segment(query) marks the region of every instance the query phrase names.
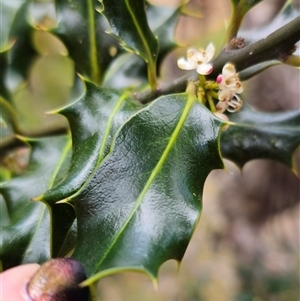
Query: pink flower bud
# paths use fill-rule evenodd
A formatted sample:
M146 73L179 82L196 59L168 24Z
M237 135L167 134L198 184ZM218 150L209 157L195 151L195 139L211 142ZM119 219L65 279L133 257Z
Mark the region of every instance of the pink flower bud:
M223 79L223 77L220 73L220 76L219 74L216 80L216 81L219 85L222 81Z

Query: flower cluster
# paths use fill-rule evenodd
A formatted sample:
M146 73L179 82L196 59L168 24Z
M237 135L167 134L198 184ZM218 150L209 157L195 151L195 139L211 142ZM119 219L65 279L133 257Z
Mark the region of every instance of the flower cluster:
M201 74L202 75L206 75L211 73L213 69L212 65L210 64L209 63L213 57L215 52L215 48L213 44L211 42L206 49L206 50L199 49L199 51L195 49L192 48L187 50L187 60L183 59L185 58L180 58L178 61L178 66L180 69L187 70L192 70L196 69L197 73Z
M217 77L216 81L219 91L217 96L219 101L214 109L218 113L222 113L226 110L230 112L237 112L242 106L242 99L237 95L243 92L243 88L240 80L233 64L229 63L226 63L222 70L222 74ZM192 48L187 50L187 59L181 58L178 61L178 67L185 70L196 70L201 76L210 74L213 70L213 66L209 63L213 57L215 52L215 48L211 42L205 50L201 49L197 50Z
M219 102L216 107L218 112L224 112L227 108L227 111L231 112L235 112L239 110L242 106L242 101L237 94L243 93L243 88L235 69L234 65L230 63L226 63L222 70L222 74L218 76L216 81L219 87L220 91L218 96Z

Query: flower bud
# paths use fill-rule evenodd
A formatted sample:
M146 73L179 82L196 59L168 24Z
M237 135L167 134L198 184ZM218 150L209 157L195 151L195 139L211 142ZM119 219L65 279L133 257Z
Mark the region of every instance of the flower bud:
M87 287L82 288L78 285L87 278L86 273L81 263L73 259L67 258L56 258L45 262L33 276L27 286L27 291L30 301L87 301L89 296L89 288Z

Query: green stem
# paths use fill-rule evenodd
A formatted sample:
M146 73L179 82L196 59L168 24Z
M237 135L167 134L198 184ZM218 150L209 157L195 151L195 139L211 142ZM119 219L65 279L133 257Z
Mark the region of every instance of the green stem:
M88 7L88 11L89 31L90 51L90 55L91 73L91 79L94 83L99 84L101 83L101 78L98 59L97 52L96 36L95 23L95 11L93 3L93 0L88 0L87 3Z
M205 90L200 86L197 91L197 99L199 100L201 104L205 104L206 100L205 95Z
M216 82L212 82L213 81L209 82L206 82L205 85L205 90L210 90L217 89L219 88L217 83Z
M205 89L206 79L204 75L199 74L199 80L200 88L201 86L204 90Z
M217 111L212 97L209 92L208 94L207 92L206 97L207 99L211 110L213 113Z
M285 64L295 67L299 68L300 66L300 56L295 55L291 55L289 56L284 60L284 64Z
M157 87L156 72L156 63L152 61L148 63L148 78L149 84L151 88L152 91L155 91Z
M235 43L231 44L232 39L236 38L240 27L243 20L248 11L256 5L263 0L254 0L250 1L248 0L242 0L234 1L236 0L231 0L231 5L232 11L230 19L228 28L227 29L225 41L225 47L231 49L229 48L234 48L234 44Z
M228 48L232 39L236 37L241 24L243 19L245 15L244 11L241 9L240 5L235 6L235 5L232 4L231 7L232 7L232 11L228 27L226 32L225 43L225 47Z
M211 96L212 97L216 99L218 99L218 93L214 91L210 90L212 91L209 91L209 93Z

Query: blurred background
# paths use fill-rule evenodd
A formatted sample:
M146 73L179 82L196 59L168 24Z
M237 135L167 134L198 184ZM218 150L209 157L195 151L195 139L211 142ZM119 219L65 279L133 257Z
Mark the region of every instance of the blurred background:
M179 268L177 263L173 261L166 262L161 268L158 280L158 289L155 290L150 280L143 274L128 273L107 277L99 282L99 293L101 301L295 301L300 300L299 282L300 278L299 241L300 223L300 187L299 178L283 165L267 160L256 160L246 164L242 171L230 162L226 161L226 171L218 170L212 172L206 181L203 200L203 212L198 226ZM61 116L45 115L45 111L53 110L67 103L80 93L80 87L74 90L74 64L67 55L67 50L58 39L46 32L37 31L32 38L32 42L39 55L32 64L27 85L22 86L15 90L14 103L22 114L18 117L21 125L30 133L38 133L66 127L66 120ZM188 7L195 17L182 16L179 21L175 35L175 39L182 47L170 54L162 65L161 81L169 81L182 75L184 71L178 69L176 63L178 58L186 53L187 46L204 47L212 41L220 52L226 27L230 14L230 5L228 0L190 0ZM300 77L299 70L288 66L275 66L244 83L245 91L242 96L255 108L262 111L284 111L299 108L300 96ZM285 1L281 0L265 0L254 8L246 17L242 26L246 28L258 28L269 22L282 7ZM13 153L8 153L0 159L3 166L14 166L16 175L26 167L26 151L21 148ZM52 18L55 13L50 5L42 21L45 26L55 26ZM151 0L156 5L176 6L182 1L174 0ZM8 128L4 134L8 139L14 129ZM300 170L299 149L296 166ZM293 1L299 7L299 1Z

